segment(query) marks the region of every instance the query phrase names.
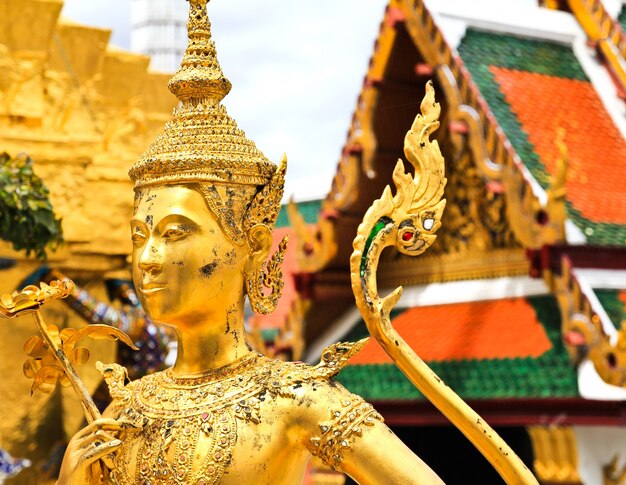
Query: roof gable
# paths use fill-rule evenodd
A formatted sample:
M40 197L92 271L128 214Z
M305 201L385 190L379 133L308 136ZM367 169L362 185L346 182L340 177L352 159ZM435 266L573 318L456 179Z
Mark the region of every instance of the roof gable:
M568 215L585 235L590 244L626 246L626 194L619 185L619 174L626 174L626 143L604 107L596 92L569 46L557 43L469 29L459 47L459 53L495 117L525 165L543 188L547 188L556 174L557 149L554 142L559 128L566 129L565 140L570 156L568 178L566 183Z

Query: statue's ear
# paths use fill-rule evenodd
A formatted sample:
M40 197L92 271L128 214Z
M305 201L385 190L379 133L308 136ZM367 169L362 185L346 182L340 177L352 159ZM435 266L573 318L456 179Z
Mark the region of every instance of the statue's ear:
M248 230L248 240L250 248L248 260L246 263L245 270L246 273L252 273L257 271L261 268L264 261L268 258L272 243L272 234L270 229L264 224L256 224Z

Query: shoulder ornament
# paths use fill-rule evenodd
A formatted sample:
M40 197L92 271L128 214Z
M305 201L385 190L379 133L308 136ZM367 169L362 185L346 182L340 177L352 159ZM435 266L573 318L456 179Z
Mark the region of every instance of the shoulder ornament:
M97 370L101 373L108 387L110 396L113 400L128 401L132 394L131 390L126 387L126 384L129 380L128 373L126 368L116 363L104 364L101 362L97 362L96 365Z
M314 373L321 377L330 378L338 374L342 368L346 366L349 360L361 350L369 340L369 336L356 342L342 342L336 343L326 348L322 353L320 363L313 367Z

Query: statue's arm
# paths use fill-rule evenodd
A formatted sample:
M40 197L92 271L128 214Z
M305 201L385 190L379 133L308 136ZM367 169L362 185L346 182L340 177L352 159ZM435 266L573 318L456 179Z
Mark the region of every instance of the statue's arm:
M361 485L374 484L404 485L413 484L439 484L443 483L436 473L413 452L383 423L377 421L374 425L367 429L363 433L344 454L340 470L347 474Z
M303 439L308 449L324 463L334 469L349 475L360 484L387 484L391 485L422 484L438 484L443 483L436 473L405 445L383 422L383 418L371 405L333 381L319 381L304 391L298 418L303 427Z

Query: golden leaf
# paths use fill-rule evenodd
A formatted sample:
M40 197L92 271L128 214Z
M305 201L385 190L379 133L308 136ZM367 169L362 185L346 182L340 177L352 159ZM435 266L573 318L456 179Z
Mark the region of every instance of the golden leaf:
M12 313L22 312L26 310L35 309L39 308L39 303L24 295L19 299L15 300L14 305L12 309Z
M90 354L89 350L84 347L77 347L68 352L68 357L71 363L79 364L83 364L87 362L89 358Z
M73 328L64 328L60 333L60 337L62 341L63 342L67 342L70 338L72 336L77 332L77 330Z
M23 367L23 372L25 376L26 377L30 379L34 378L36 373L40 368L41 367L40 362L36 361L33 359L29 359L24 362Z
M83 338L88 337L95 340L119 340L135 350L138 350L129 336L119 329L107 325L97 324L91 324L79 330L73 335L69 339L64 345L64 349L66 348L70 350Z
M33 384L31 388L31 395L37 389L44 393L49 394L53 392L59 379L63 372L60 368L53 366L47 366L41 368L35 375Z
M23 366L24 375L28 378L34 378L31 393L38 389L46 393L51 393L59 382L64 386L71 385L71 382L58 362L57 357L52 349L38 336L32 336L24 343L24 350L31 358L26 360ZM75 347L81 339L87 337L94 339L120 340L134 349L137 350L132 341L125 333L116 328L105 325L89 325L79 330L68 328L61 331L54 325L46 325L47 335L66 356L71 364L84 364L89 360L90 352L86 347Z
M11 294L3 294L0 298L0 315L9 318L15 317L19 314L27 313L37 309L48 300L54 299L64 298L73 292L74 286L70 280L54 281L49 285L41 282L40 287L33 285L28 285L20 291L16 291Z
M42 358L47 349L47 347L42 338L38 336L30 336L24 344L23 349L25 353L31 357L38 358Z

